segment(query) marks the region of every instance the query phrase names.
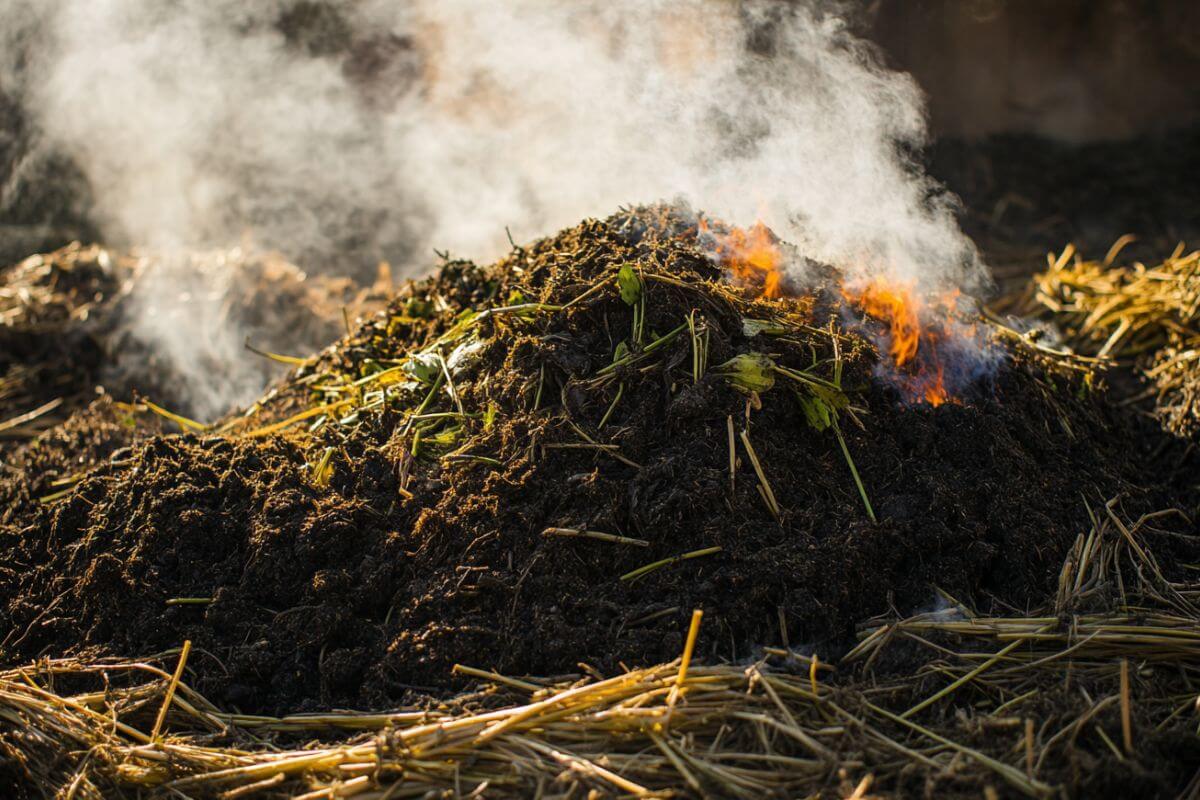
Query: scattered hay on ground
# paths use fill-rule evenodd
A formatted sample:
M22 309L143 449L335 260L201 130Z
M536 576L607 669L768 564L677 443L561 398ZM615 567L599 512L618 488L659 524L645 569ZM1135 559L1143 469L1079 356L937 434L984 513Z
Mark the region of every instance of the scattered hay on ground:
M1034 277L1030 287L1017 298L1010 298L1007 305L1014 313L1052 321L1060 330L1066 344L1081 353L1099 358L1120 359L1134 366L1150 385L1133 400L1154 398L1154 406L1167 428L1188 437L1200 431L1200 251L1187 251L1182 243L1158 265L1119 264L1120 252L1133 238L1127 235L1116 242L1102 261L1086 260L1069 245L1059 255L1050 254L1048 269Z

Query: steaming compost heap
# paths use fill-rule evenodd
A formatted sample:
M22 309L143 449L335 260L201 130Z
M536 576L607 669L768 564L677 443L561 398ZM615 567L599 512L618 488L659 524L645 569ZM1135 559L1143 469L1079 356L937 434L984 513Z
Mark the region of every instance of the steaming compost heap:
M185 258L152 253L124 253L73 243L50 253L34 255L0 271L0 451L56 425L96 398L97 384L116 396L127 396L132 387L183 413L194 413L238 392L235 383L252 385L279 376L282 367L265 360L248 362L232 377L221 362L243 348L235 330L267 349L286 345L312 349L329 342L343 329L343 308L366 310L382 306L370 290L360 290L351 280L307 275L276 253L247 253L240 249L191 253ZM198 306L216 309L217 324L201 335L188 337L189 357L179 364L170 357L167 338L179 339L180 319L194 315ZM205 398L188 395L190 372L212 376L220 371L226 376L222 386L213 385ZM179 274L189 274L192 285L180 285Z
M877 320L852 318L830 269L816 291L765 292L768 276L739 272L706 242L691 213L656 207L625 211L533 243L488 268L450 259L335 346L306 361L249 411L209 431L183 419L184 435L150 435L140 408L103 401L15 456L0 489L0 626L4 661L13 664L45 654L147 654L194 641L194 686L241 710L384 706L456 684L452 665L467 662L507 674L576 672L581 662L605 674L678 656L692 608L704 608L706 631L696 658L744 660L763 645L810 644L833 656L853 645L856 623L889 610L915 611L949 595L978 609L1023 607L1053 593L1065 553L1089 522L1085 505L1121 495L1130 510L1162 508L1183 479L1182 444L1153 436L1145 420L1111 407L1078 364L1026 345L1018 336L994 372L961 385L945 403L909 402L902 381L884 380L886 331Z

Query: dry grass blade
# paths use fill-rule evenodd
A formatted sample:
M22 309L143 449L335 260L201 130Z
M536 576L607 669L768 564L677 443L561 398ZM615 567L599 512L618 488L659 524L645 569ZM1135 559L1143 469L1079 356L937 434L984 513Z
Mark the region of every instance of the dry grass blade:
M176 669L169 682L164 699L150 736L152 741L158 742L163 724L183 674L192 645L191 640L186 640L181 649Z
M693 612L686 641L677 676L668 698L668 705L673 708L679 697L686 681L688 669L690 665L703 616L703 610L697 609Z
M312 357L299 357L283 355L275 353L255 347L247 340L243 343L246 349L258 355L273 361L291 366L304 366L308 364L312 361Z
M179 425L181 429L187 431L204 432L210 430L210 426L191 419L167 410L145 399L142 403L152 412Z
M62 405L63 401L61 397L52 400L30 411L8 419L0 423L0 433L7 432L34 421Z
M543 531L543 536L550 536L588 538L600 541L644 547L650 546L650 542L642 539L628 537L596 531L570 528L548 528Z
M625 574L620 577L620 581L630 581L635 580L663 567L691 559L705 556L721 552L723 548L719 546L713 546L662 559L640 567Z
M759 481L759 488L765 504L776 521L780 520L781 510L761 464L751 443L747 432L744 430L740 432L740 438L757 476Z
M325 414L335 414L339 411L351 405L349 401L339 401L310 408L278 422L252 430L244 435L248 438L256 438L271 435L302 421Z

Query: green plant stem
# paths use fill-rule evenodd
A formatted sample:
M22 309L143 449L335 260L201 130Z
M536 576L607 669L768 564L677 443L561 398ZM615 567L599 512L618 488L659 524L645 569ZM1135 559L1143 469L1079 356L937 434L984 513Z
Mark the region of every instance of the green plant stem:
M840 430L840 427L835 418L833 426L843 454L859 492L865 507L868 516L872 523L876 523L877 519L870 502L866 491L862 481L851 456L844 438Z

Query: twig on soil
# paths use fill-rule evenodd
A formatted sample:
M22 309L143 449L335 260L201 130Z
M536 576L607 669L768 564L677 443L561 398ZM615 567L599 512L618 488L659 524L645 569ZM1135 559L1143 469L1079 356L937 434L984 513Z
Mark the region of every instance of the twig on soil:
M746 431L742 430L740 434L741 440L759 480L760 493L768 509L777 522L780 520L781 510Z
M695 309L688 315L688 324L692 347L692 362L693 384L699 384L705 373L707 368L709 341L709 334L707 325L702 321L697 325L695 318Z
M729 458L730 492L731 497L736 495L736 472L737 460L736 455L735 432L732 415L727 415L728 448Z
M561 306L559 310L564 310L582 302L585 299L593 295L601 290L614 279L611 275L600 280L590 288L571 300Z
M8 431L31 422L61 406L63 402L62 398L58 397L30 411L11 418L0 423L0 432Z
M608 421L621 398L624 390L624 381L618 384L617 391L611 403L597 425L598 430L603 428Z
M571 420L567 419L569 425L575 433L585 440L588 445L576 444L549 443L542 446L550 449L559 448L565 449L589 447L605 453L627 465L637 469L641 469L641 465L629 459L620 453L618 445L599 443Z
M271 435L287 428L296 423L325 414L335 413L350 405L350 401L343 400L310 408L281 421L259 428L243 434L244 438L257 438Z
M298 357L282 355L263 350L253 346L247 338L244 342L244 347L248 350L262 357L284 364L294 366L304 366L312 362L312 357Z
M876 523L877 519L871 505L864 486L854 463L852 459L843 435L840 430L840 427L835 419L833 423L834 432L858 490L869 518L872 523Z
M49 505L72 494L75 490L76 486L69 486L69 487L53 493L39 497L38 502L44 505Z
M555 536L588 538L600 541L644 547L650 546L650 542L642 539L628 537L591 530L554 527L544 529L542 536Z
M537 386L533 402L532 410L536 412L540 408L543 392L545 380L545 365L543 362L539 367L539 373Z
M629 581L636 580L661 568L687 560L717 553L724 549L720 546L713 546L659 560L638 568L620 576L620 581Z
M211 426L199 422L169 411L159 406L148 400L143 400L144 405L154 413L179 425L182 429L203 432L210 430Z

